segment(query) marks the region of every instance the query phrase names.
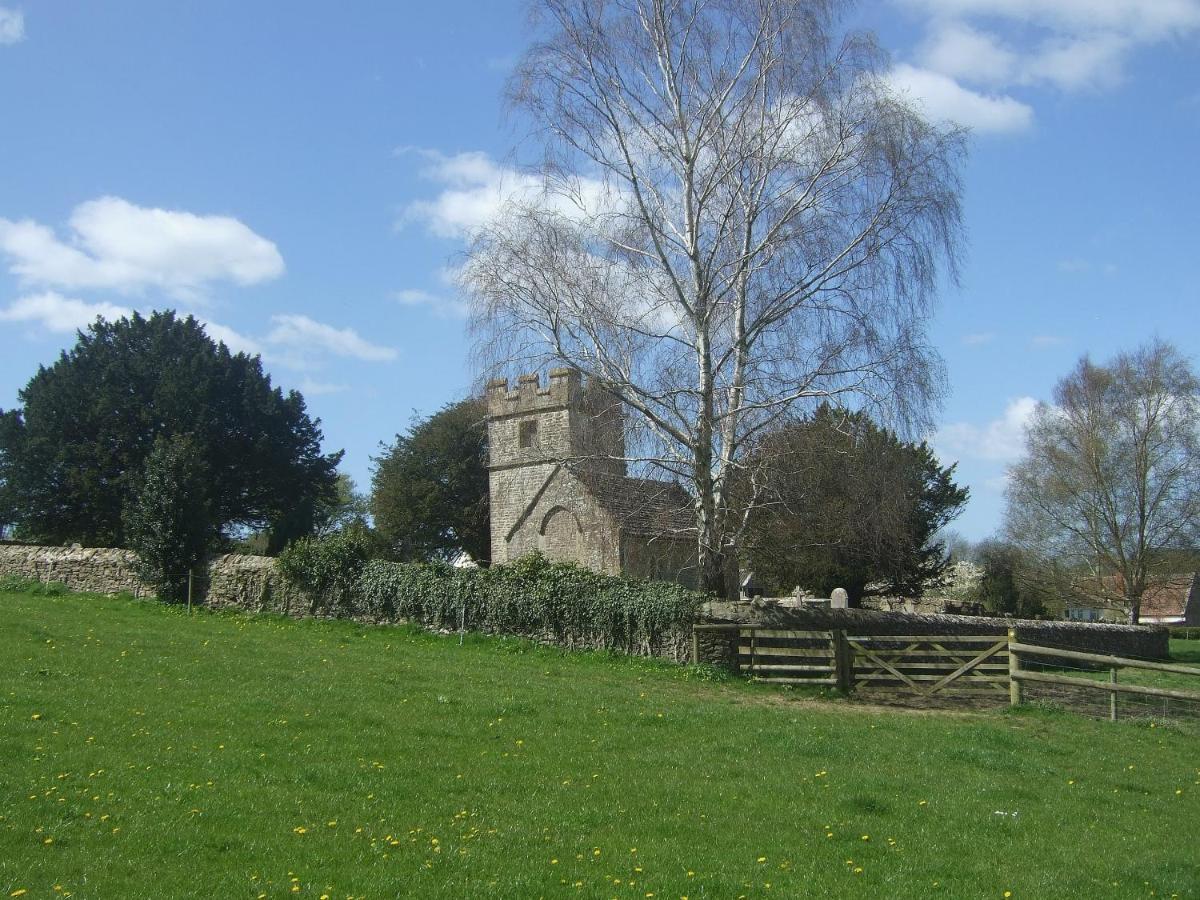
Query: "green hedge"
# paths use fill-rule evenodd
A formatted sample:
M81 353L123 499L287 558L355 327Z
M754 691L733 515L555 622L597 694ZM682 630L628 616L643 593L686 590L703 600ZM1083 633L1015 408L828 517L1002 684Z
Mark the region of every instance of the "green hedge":
M359 598L365 613L380 620L404 619L435 628L475 630L548 639L567 646L581 646L678 656L690 635L690 628L706 596L673 583L636 580L599 574L574 565L555 563L533 554L511 564L482 569L456 569L445 565L369 562L361 575Z

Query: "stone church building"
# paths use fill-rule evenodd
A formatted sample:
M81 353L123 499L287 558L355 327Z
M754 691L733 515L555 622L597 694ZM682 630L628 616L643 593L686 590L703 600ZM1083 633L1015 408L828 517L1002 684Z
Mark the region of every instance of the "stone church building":
M562 368L551 370L544 388L537 374L521 375L513 391L505 379L492 380L487 387L492 562L504 563L536 550L553 560L575 562L604 573L670 580L693 586L697 580L693 498L677 483L632 477L627 474L623 412L619 402L590 384L585 385L578 370Z

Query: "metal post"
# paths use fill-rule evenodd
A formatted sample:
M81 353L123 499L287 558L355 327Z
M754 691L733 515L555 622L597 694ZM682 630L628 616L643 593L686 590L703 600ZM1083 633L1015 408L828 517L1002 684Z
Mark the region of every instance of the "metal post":
M189 617L192 611L194 578L193 572L190 568L188 572L187 599L187 610Z
M1020 670L1020 662L1018 656L1012 649L1012 645L1017 642L1016 629L1009 628L1008 633L1009 646L1008 650L1010 685L1010 705L1017 706L1022 703L1022 691L1020 681L1015 677Z
M1118 698L1116 690L1110 693L1110 720L1114 722L1118 720ZM1118 680L1117 667L1113 666L1110 671L1110 684L1117 684Z

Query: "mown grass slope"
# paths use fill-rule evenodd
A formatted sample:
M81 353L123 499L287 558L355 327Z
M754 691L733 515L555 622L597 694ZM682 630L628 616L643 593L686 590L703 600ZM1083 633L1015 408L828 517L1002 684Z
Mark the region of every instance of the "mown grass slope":
M1041 711L966 715L875 710L840 702L821 702L653 662L563 652L498 639L431 635L406 629L179 611L144 601L0 592L0 896L151 897L798 897L1104 897L1200 895L1200 747L1195 736L1145 724L1114 724Z

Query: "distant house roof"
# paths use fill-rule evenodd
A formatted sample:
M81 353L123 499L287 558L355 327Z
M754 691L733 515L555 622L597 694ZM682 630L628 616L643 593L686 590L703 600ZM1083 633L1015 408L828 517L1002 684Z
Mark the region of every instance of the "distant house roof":
M1200 601L1197 597L1197 577L1194 573L1189 575L1173 576L1167 581L1148 587L1142 597L1140 616L1141 621L1172 621L1177 620L1182 623L1189 619L1189 612L1193 617L1200 618Z
M634 533L651 537L695 533L694 499L682 486L675 482L585 471L578 472L579 479L600 505L610 512L622 527Z
M1152 581L1143 592L1138 621L1150 624L1200 624L1200 591L1198 587L1198 572L1168 576ZM1099 593L1106 598L1120 598L1123 594L1124 580L1120 574L1100 578ZM1080 607L1088 604L1076 603Z

